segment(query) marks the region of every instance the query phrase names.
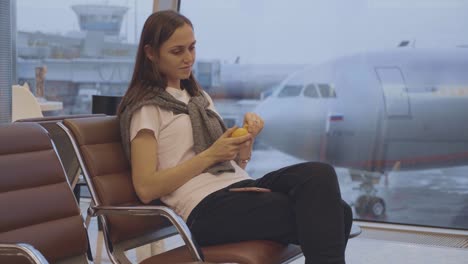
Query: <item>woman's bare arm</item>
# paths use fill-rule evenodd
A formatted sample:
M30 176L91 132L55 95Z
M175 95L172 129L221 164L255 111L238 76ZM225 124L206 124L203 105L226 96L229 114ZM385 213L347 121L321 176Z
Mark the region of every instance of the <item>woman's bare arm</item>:
M144 129L138 132L136 136L131 142L131 156L132 178L135 190L141 201L146 203L159 198L172 192L184 184L192 178L200 174L207 168L218 162L226 160L232 160L237 154L241 145L246 141L251 139L250 135L237 138L229 138L230 133L234 130L230 129L214 143L211 147L188 160L172 168L162 170L158 171L157 141L152 130Z

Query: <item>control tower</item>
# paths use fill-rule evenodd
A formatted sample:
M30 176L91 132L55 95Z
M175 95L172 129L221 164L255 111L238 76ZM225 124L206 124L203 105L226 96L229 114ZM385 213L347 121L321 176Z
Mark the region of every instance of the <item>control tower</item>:
M81 31L94 32L102 32L108 36L118 36L121 28L123 17L126 13L128 11L128 7L119 6L101 5L75 5L71 7L75 12L77 14Z

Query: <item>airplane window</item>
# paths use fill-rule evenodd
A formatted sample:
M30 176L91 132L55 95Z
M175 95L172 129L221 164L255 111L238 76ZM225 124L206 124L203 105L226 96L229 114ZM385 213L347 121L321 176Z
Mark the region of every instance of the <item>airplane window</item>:
M278 95L278 97L288 97L299 96L300 93L302 89L302 85L285 85L284 87Z
M311 84L307 85L307 86L304 91L304 96L315 98L317 98L319 97L318 92L315 85L314 84Z
M320 91L321 97L326 98L336 97L336 94L334 90L330 85L326 84L318 84L318 87Z

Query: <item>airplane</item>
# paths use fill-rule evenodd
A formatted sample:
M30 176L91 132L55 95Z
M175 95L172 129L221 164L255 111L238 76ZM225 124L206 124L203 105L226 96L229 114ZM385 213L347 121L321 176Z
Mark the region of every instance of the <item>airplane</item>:
M399 170L413 170L468 165L468 49L461 48L439 49L395 48L389 50L366 52L338 58L316 66L308 66L301 70L288 76L266 99L259 103L255 110L265 121L265 126L258 140L295 157L305 160L326 162L338 167L348 168L353 181L360 182L360 190L364 193L357 198L354 204L357 214L378 217L385 216L385 200L378 196L375 186L384 175L386 180L389 172Z
M278 84L292 73L302 69L305 65L263 64L230 64L226 63L219 66L220 70L219 73L220 85L210 87L201 85L210 95L214 99L258 99L262 93L269 89L270 87ZM197 79L200 79L201 75L197 75Z

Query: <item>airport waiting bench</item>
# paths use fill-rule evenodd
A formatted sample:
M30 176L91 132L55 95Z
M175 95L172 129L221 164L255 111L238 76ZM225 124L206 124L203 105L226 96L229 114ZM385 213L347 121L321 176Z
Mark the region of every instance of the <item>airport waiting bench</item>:
M74 198L53 144L47 132L38 124L28 122L4 125L0 125L0 216L0 263L84 263L92 259L86 229L77 203ZM226 261L220 259L230 259L226 262L249 263L287 263L301 256L300 248L292 245L285 246L269 241L250 241L201 249L196 246L185 223L169 209L162 206L138 206L127 204L117 206L96 203L90 212L104 219L112 219L107 214L115 214L114 220L120 228L110 232L106 225L106 247L113 263L130 263L126 257L119 256L117 251L125 249L129 245L137 245L150 237L153 241L179 232L185 239L192 251L185 247L176 249L145 260L140 263L198 263L203 260L203 251L210 258L218 259L217 263ZM81 166L86 166L83 157L96 166L91 158L102 150L106 153L106 148L119 146L120 136L116 145L105 136L103 142L95 142L96 137L83 134L79 134L81 145L74 146L78 151ZM101 117L65 120L64 124L71 126L77 122L82 123L76 128L87 130L88 124L95 128L94 120L105 132L120 131L113 129L117 123L115 117ZM92 170L95 174L110 164L102 161ZM153 217L141 216L129 219L128 213L139 215L153 215ZM104 201L109 202L109 197L101 196ZM170 225L166 218L172 219L174 225ZM93 145L105 144L93 150ZM159 219L153 222L155 213ZM143 225L131 225L140 221ZM102 188L116 187L103 185ZM82 130L71 129L76 133ZM80 149L87 154L81 155ZM137 232L150 230L155 232ZM82 144L93 142L97 144ZM124 154L119 150L118 155Z
M124 154L121 142L119 119L115 116L107 116L65 120L60 125L66 132L74 146L83 173L91 194L93 205L90 209L89 215L99 216L102 224L106 248L113 263L126 263L124 251L177 234L180 234L186 245L170 250L150 258L142 263L164 263L170 260L184 261L205 259L208 261L217 263L266 264L290 263L303 255L298 245L284 245L270 241L249 241L204 247L198 247L184 221L169 208L159 202L154 205L143 205L139 200L135 192L131 178L130 165ZM361 231L358 226L353 226L351 237L359 235ZM122 215L104 215L105 212L114 212Z
M56 263L63 264L90 263L92 259L87 233L79 207L64 173L64 169L57 155L56 150L46 130L38 124L27 122L0 125L0 216L0 263ZM195 262L182 262L187 264L203 263L195 260ZM160 263L180 263L172 260Z
M142 263L169 263L168 260L184 261L197 260L204 260L217 263L240 263L244 264L287 263L302 256L301 247L294 245L284 245L270 241L249 241L199 248L193 239L189 230L184 221L169 208L160 203L156 205L144 205L139 200L132 185L130 165L123 152L121 141L119 119L114 116L106 116L65 120L60 124L69 136L74 146L84 176L91 194L93 206L90 211L90 215L98 215L101 220L107 250L113 263L126 263L124 251L177 234L180 234L185 243L184 246L155 255ZM102 213L111 211L120 213L122 215L103 215ZM141 215L136 217L131 215Z

